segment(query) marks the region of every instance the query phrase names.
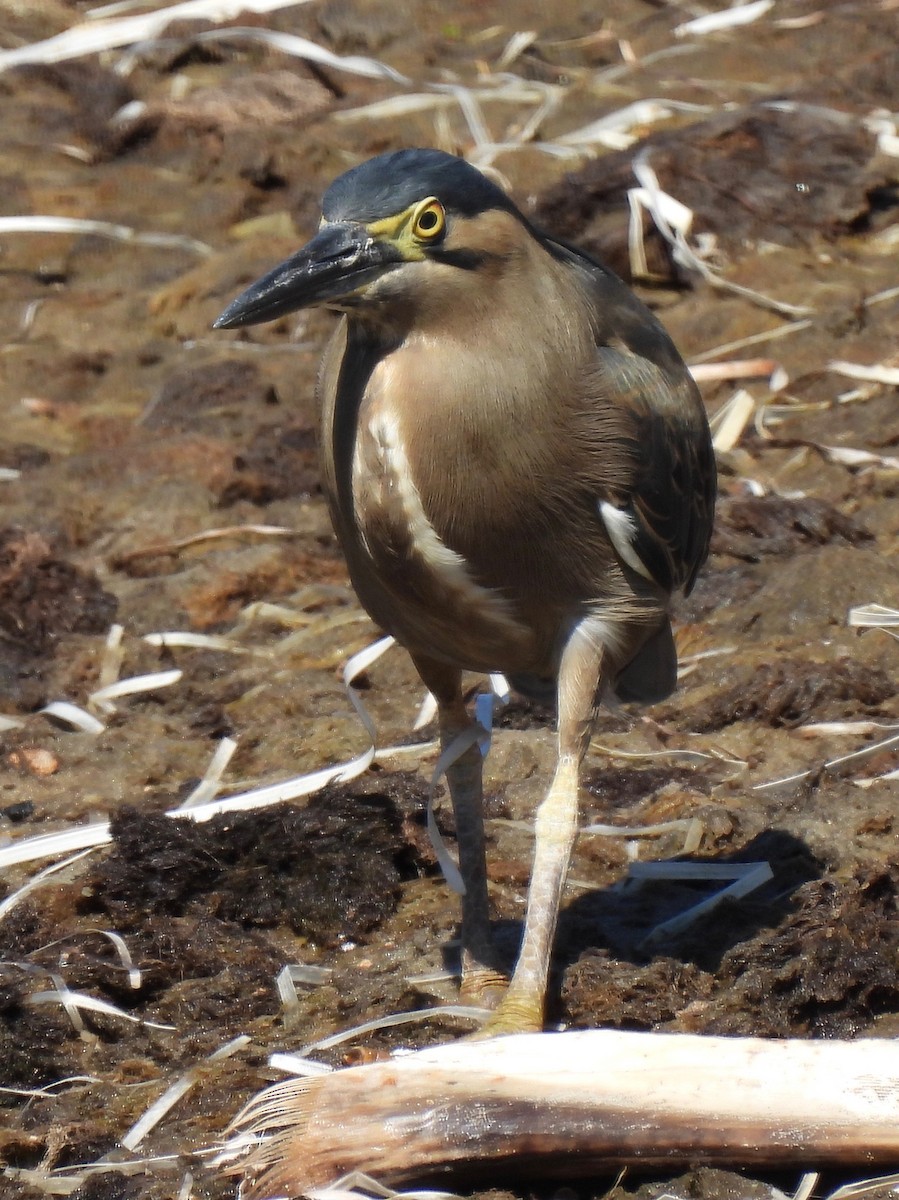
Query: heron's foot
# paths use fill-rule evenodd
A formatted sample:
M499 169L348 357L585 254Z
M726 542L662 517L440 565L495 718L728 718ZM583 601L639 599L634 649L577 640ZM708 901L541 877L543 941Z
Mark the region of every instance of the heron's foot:
M484 966L464 971L460 989L460 998L463 1003L482 1008L493 1010L502 1002L508 988L508 976L498 971Z
M483 1040L494 1037L517 1034L542 1032L544 1025L543 1002L542 996L515 995L508 990L498 1006L479 1029L470 1035L470 1040Z

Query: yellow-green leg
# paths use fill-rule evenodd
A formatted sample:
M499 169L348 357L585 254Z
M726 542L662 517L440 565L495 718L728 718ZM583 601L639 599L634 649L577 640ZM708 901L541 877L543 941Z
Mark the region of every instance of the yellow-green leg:
M601 680L603 648L582 626L572 635L563 654L558 681L558 761L552 784L535 817L535 846L522 945L514 974L500 1005L475 1037L543 1030L546 987L561 897L577 833L579 771L593 728Z
M460 873L465 890L462 896L461 945L461 997L474 1005L493 1008L505 992L508 977L500 970L491 937L490 928L483 814L482 755L476 740L445 770L454 812ZM461 689L461 672L441 663L416 657L415 662L424 682L437 700L442 751L474 728L474 722L466 710Z

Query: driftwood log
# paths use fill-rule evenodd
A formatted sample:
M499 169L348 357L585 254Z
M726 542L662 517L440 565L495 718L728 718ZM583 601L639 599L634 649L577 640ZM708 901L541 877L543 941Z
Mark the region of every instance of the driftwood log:
M238 1117L229 1150L245 1180L241 1194L249 1200L302 1196L354 1172L364 1172L384 1184L576 1177L627 1165L660 1167L702 1163L735 1166L849 1166L869 1169L899 1167L899 1041L866 1039L852 1042L786 1041L607 1031L587 1031L458 1042L309 1079L289 1080L258 1094Z

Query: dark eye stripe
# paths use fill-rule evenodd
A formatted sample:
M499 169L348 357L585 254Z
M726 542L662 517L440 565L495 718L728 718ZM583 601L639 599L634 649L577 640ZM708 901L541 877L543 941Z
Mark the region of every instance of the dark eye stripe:
M433 247L428 251L429 257L452 266L467 270L474 270L481 266L489 256L483 253L468 249L448 249L444 247Z

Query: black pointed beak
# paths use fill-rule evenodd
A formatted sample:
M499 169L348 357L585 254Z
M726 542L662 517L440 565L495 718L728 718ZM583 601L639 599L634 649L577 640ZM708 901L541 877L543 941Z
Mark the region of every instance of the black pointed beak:
M304 308L348 297L365 285L404 261L397 247L389 241L373 238L364 225L348 222L328 224L302 249L249 287L231 303L213 324L213 329L227 329L262 323Z

